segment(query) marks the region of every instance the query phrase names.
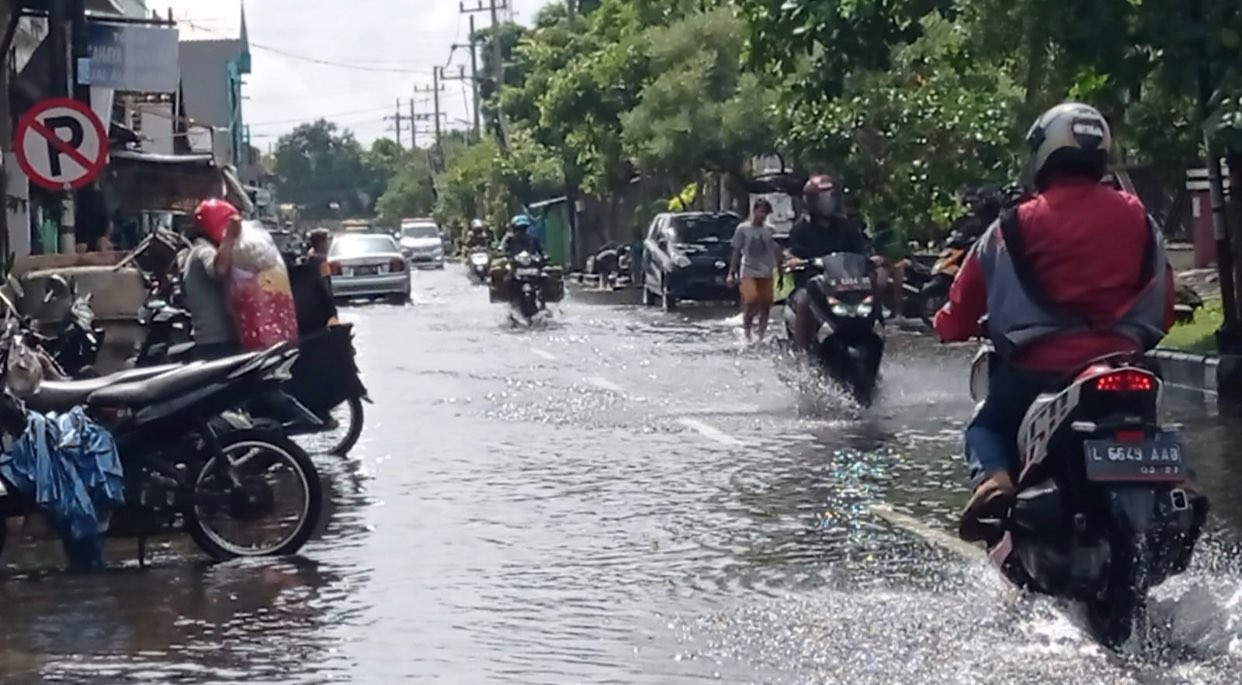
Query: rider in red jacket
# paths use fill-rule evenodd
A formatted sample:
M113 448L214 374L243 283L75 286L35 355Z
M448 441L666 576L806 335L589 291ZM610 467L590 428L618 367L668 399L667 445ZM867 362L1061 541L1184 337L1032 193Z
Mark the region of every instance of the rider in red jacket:
M966 451L975 491L962 517L961 537L977 540L981 533L970 524L1002 513L1015 497L1013 475L1018 465L1017 434L1024 414L1040 392L1100 356L1121 352L1141 352L1154 346L1173 323L1173 279L1159 234L1154 229L1139 198L1102 185L1111 138L1107 122L1094 108L1069 102L1044 113L1028 133L1033 177L1039 194L993 224L966 259L951 288L948 304L935 315L934 326L942 341L963 341L982 333L980 319L988 314L988 332L1004 362L990 377L988 396L966 431Z

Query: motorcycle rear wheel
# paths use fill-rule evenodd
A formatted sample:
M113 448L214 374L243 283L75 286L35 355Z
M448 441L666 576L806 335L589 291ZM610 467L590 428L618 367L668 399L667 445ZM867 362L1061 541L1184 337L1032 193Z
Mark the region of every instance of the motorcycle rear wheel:
M1106 646L1115 649L1124 645L1132 636L1136 625L1146 614L1147 586L1138 573L1139 566L1128 548L1113 551L1108 577L1108 584L1100 596L1086 601L1086 611L1089 627L1098 640Z
M229 432L218 437L221 454L210 456L190 472L187 482L193 489L193 500L184 513L186 531L198 546L215 560L222 561L239 557L280 556L297 553L317 529L323 508L323 492L318 472L310 458L303 449L280 433L257 429ZM255 547L244 547L224 537L204 515L204 507L198 503L205 493L204 481L218 473L223 463L221 457L244 458L247 464L265 453L291 467L296 475L295 481L304 498L293 529L273 544ZM267 512L249 511L249 507L261 508L269 497L274 507L278 492L260 476L239 476L243 487L228 486L226 509L234 519L247 524Z

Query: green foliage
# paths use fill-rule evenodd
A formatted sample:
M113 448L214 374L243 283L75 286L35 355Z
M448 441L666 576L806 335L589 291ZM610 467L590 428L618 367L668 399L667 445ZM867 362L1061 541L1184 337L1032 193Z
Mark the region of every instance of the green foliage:
M375 197L367 193L372 189L364 160L363 150L350 131L338 131L337 125L321 119L313 123L301 125L278 140L274 153L274 170L279 178L279 192L284 201L296 204L302 208L302 215L309 219L327 218L337 214L329 206L334 202L339 203L341 213L346 216L367 213L371 210Z
M439 180L440 191L434 214L444 223L466 224L472 218L485 218L494 226L503 226L511 215L530 203L563 192L563 182L559 162L549 150L534 140L529 131L517 129L510 134L510 155L502 155L494 140L489 138L461 150Z
M1160 347L1196 352L1217 352L1215 335L1223 323L1223 310L1220 298L1205 299L1204 306L1196 311L1192 321L1175 325L1161 342Z

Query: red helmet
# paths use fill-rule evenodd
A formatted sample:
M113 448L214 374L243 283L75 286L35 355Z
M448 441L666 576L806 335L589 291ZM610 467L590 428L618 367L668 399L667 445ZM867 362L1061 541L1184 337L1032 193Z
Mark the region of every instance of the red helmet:
M201 202L196 209L194 215L194 222L210 241L218 245L223 239L229 223L236 218L240 218L240 213L231 203L219 198L210 198Z
M822 174L811 176L806 182L803 187L803 196L811 196L826 192L833 192L836 188L835 180L830 175Z

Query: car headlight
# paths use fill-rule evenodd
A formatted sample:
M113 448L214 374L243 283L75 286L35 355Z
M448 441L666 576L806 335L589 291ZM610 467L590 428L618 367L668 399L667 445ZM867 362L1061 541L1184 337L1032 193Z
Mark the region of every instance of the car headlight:
M673 260L675 265L679 268L685 268L691 265L691 260L687 256L683 255L677 255Z

